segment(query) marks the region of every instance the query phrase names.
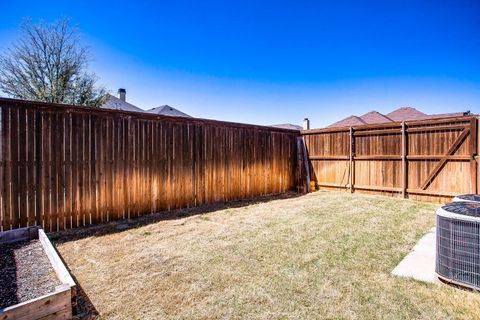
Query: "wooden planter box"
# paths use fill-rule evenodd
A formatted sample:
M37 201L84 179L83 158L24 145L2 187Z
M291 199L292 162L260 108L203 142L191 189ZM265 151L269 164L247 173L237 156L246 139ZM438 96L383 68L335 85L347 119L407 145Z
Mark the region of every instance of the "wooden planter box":
M21 320L32 319L68 319L72 318L72 305L75 300L76 287L73 279L46 235L43 229L36 227L27 227L10 231L0 232L0 243L9 243L26 240L38 239L40 242L58 278L62 284L56 288L56 291L21 303L16 304L0 310L0 320L15 319Z

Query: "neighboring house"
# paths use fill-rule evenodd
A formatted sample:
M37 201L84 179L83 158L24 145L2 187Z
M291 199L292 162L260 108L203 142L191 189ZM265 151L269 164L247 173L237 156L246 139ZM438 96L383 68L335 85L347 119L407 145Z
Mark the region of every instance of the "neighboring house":
M108 94L105 103L100 107L107 109L119 110L135 112L150 113L161 115L169 116L184 117L192 117L189 115L184 113L179 110L174 108L167 105L162 106L148 110L147 111L127 102L126 99L126 90L121 87L118 91L118 97Z
M126 101L126 90L124 89L119 89L118 92L118 98L112 95L108 94L106 100L106 101L101 107L101 108L117 110L129 111L136 112L144 112L146 111L142 109L131 104L127 102Z
M370 124L382 124L392 122L397 122L417 120L425 120L464 116L470 114L470 111L453 113L435 114L428 115L412 107L401 107L385 115L376 111L372 111L360 116L353 115L336 122L328 126L330 128L356 126Z
M163 105L146 111L144 112L155 114L178 117L191 117L191 116L176 109L167 105Z
M298 131L302 130L302 126L289 123L284 124L270 125L270 127L283 128L283 129L300 130Z

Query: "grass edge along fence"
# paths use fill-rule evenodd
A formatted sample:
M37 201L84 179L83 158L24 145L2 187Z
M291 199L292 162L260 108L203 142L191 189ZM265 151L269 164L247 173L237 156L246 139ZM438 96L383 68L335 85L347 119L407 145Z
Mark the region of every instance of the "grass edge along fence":
M169 210L285 192L296 188L300 183L297 154L299 131L268 127L193 118L169 117L149 114L64 105L51 104L0 98L0 230L6 230L41 224L46 231L55 231Z
M479 169L478 159L479 149L478 119L472 115L463 117L391 123L350 127L307 130L301 132L307 149L312 178L321 189L342 189L352 192L359 192L403 197L421 201L446 202L457 194L478 193Z

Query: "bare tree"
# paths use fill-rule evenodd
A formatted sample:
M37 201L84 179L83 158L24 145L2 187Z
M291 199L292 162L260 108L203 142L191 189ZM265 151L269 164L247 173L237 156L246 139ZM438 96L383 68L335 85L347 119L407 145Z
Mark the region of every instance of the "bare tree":
M88 48L80 45L80 40L77 28L69 27L69 19L64 19L50 24L43 22L34 25L29 19L21 24L22 37L0 56L0 90L11 97L23 99L47 102L98 106L102 104L105 98L105 89L96 85L98 77L94 74L86 72L90 58Z

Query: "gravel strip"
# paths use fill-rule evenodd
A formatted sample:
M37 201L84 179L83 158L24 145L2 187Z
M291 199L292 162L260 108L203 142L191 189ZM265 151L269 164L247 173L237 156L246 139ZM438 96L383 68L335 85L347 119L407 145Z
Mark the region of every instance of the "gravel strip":
M54 271L47 257L39 240L33 240L29 241L24 241L12 244L0 244L0 308L4 308L15 304L33 299L54 291L56 287L61 284Z

